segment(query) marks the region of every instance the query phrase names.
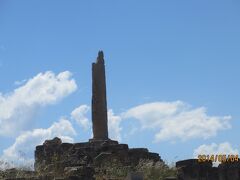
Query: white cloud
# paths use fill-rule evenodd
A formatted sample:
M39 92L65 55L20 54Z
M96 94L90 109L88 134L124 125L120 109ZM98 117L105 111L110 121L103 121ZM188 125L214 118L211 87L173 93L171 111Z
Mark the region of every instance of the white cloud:
M225 142L223 143L218 144L214 143L210 144L211 145L204 144L200 146L194 150L194 157L196 157L200 154L210 155L215 154L224 154L229 155L233 154L234 155L239 154L239 152L237 148L234 149L230 143L229 142Z
M110 109L108 111L108 122L109 136L111 139L121 141L121 132L122 128L120 126L122 120L123 119L119 116L114 115L113 111L114 110Z
M34 77L30 79L22 86L16 89L11 93L4 95L0 93L0 135L10 136L19 134L21 131L26 130L27 125L32 121L35 113L38 108L43 107L50 104L54 104L73 92L78 88L74 80L75 79L71 79L71 73L68 71L62 72L57 75L49 71L44 73L40 73Z
M16 81L14 83L14 85L19 86L23 84L28 80L26 79L18 81Z
M229 116L225 116L221 117L217 116L209 116L206 112L206 108L202 107L196 108L192 108L187 104L183 102L179 101L173 102L157 102L144 104L130 109L126 112L122 114L124 118L133 118L138 119L143 129L152 129L156 131L155 137L154 141L156 142L169 140L174 141L177 139L186 140L196 138L201 138L206 139L210 137L216 136L218 131L231 128L229 121L232 118Z
M194 158L198 158L198 155L238 155L239 153L238 149L237 148L233 148L231 144L228 142L218 144L214 143L207 145L208 144L204 144L195 149L193 154ZM214 165L218 165L220 163L218 162L214 162Z
M37 145L41 145L47 139L53 139L54 137L58 137L62 139L63 142L73 142L73 140L72 136L76 134L76 133L69 120L64 119L60 119L58 122L54 122L49 128L45 129L35 129L31 131L27 131L22 133L21 135L17 137L13 145L3 151L3 156L2 154L1 160L5 162L8 162L7 166L21 166L23 165L28 166L32 165L34 161L33 157L35 148ZM2 167L0 163L0 168L3 168L4 168L2 163L2 166Z
M86 117L88 116L86 116L90 109L90 107L86 105L82 105L78 107L71 112L71 118L75 120L76 120L77 123L85 130L89 130L90 126L91 128L91 123L89 119Z

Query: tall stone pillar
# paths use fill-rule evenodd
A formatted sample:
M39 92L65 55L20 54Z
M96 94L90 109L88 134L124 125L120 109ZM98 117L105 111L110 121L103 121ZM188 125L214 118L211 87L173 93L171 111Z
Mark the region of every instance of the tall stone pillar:
M93 137L92 141L104 140L108 140L108 127L107 110L106 89L105 68L103 51L99 51L97 59L95 63L92 63L92 119L93 133Z

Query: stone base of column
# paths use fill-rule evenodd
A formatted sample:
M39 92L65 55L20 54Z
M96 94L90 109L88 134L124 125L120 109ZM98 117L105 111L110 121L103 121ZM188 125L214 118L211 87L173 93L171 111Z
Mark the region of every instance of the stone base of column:
M93 139L89 139L89 143L97 144L102 145L115 145L119 144L118 141L113 140L109 139L101 139L91 138Z

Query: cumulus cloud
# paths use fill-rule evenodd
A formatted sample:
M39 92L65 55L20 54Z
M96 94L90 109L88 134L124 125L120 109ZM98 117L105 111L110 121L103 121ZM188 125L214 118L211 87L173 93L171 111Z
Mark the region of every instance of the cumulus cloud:
M85 130L89 130L90 126L91 128L91 123L89 119L86 117L88 116L86 116L90 109L90 107L86 105L81 105L75 109L71 112L71 118L75 120L76 120L76 121L78 124L79 125Z
M0 94L0 135L10 136L19 134L21 131L26 130L27 125L32 121L32 118L38 108L43 107L47 105L53 104L59 101L76 90L77 86L75 82L71 77L71 72L67 71L62 72L56 75L52 72L49 71L44 73L40 73L34 77L30 79L23 85L19 87L12 92L7 94Z
M219 131L231 128L229 121L232 118L229 116L222 116L224 117L216 116L209 116L206 111L206 107L193 108L189 105L181 101L177 101L173 102L157 102L149 103L134 107L123 113L123 118L133 118L139 120L141 125L142 129L151 129L156 131L154 141L156 142L169 140L173 141L177 139L184 141L190 139L197 138L201 138L206 139L215 136Z
M21 135L17 137L13 145L3 151L3 156L2 154L1 160L8 163L6 163L1 166L1 162L0 164L0 168L8 167L9 166L15 166L13 167L25 165L26 166L32 166L34 159L33 159L35 147L42 144L47 139L51 139L55 137L57 137L61 138L63 142L72 142L74 141L72 137L76 134L76 133L69 120L64 119L60 119L58 122L54 122L49 128L45 129L35 129L31 131L27 131L22 133Z
M110 138L116 140L121 141L121 131L122 129L120 125L121 125L122 118L119 116L115 115L112 109L109 109L108 112L108 122L109 136Z
M154 141L156 142L169 140L173 142L179 139L183 141L196 138L201 138L205 139L216 136L219 131L231 128L230 122L228 121L232 118L229 116L209 116L205 107L192 108L191 106L181 101L175 101L173 102L157 102L149 103L141 105L131 108L123 113L118 115L114 114L113 110L111 109L108 110L108 121L109 137L116 140L121 141L121 133L122 129L121 125L123 120L137 119L140 123L140 128L135 127L129 131L129 135L132 135L136 133L136 131L143 129L152 129L155 133ZM91 126L91 121L87 117L90 110L90 107L86 105L81 105L72 111L71 115L72 119L75 119L78 124L86 130L89 130Z
M200 154L210 155L213 154L224 154L229 155L233 154L235 155L239 153L238 149L237 148L233 148L231 144L228 142L223 142L225 143L215 144L217 143L208 144L204 144L200 146L194 150L194 157L196 157Z

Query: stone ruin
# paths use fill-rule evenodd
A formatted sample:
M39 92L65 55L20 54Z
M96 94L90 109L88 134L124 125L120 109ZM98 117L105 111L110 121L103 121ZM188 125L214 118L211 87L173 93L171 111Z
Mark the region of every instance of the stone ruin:
M42 175L46 175L49 177L64 177L89 180L94 179L94 174L98 173L102 174L106 173L107 169L106 167L111 167L114 163L118 162L118 165L122 167L136 167L141 159L148 159L154 162L163 162L158 154L150 152L145 148L129 148L127 144L120 144L116 141L109 139L108 134L106 88L105 69L103 52L100 50L96 62L92 64L92 118L93 138L86 142L72 144L70 143L62 143L60 138L55 138L52 140L46 140L44 144L36 147L35 156L35 171ZM213 167L211 162L199 163L197 159L189 159L187 160L179 161L176 163L177 175L176 177L169 177L164 180L240 180L240 162L230 163L223 163L218 166L220 167ZM125 179L143 179L143 175L135 174L134 173L128 175Z
M159 154L150 152L145 148L129 148L127 144L120 144L116 141L109 139L108 134L106 87L105 68L103 52L99 51L96 62L92 64L92 118L93 138L87 142L75 143L74 144L68 143L62 143L61 139L57 138L57 137L52 140L46 140L44 144L36 147L35 154L35 162L34 166L36 172L42 175L47 175L52 177L61 176L73 177L77 179L94 179L94 173L107 173L98 171L106 171L105 167L117 162L119 166L126 167L133 167L137 165L141 159L148 159L157 162L163 162L160 157Z
M145 148L129 148L127 144L120 144L116 141L109 139L108 135L107 112L106 88L105 69L103 52L99 51L96 62L92 64L92 118L93 138L87 142L75 143L64 143L57 137L51 140L46 140L43 145L37 146L35 152L35 165L34 163L35 172L25 171L29 178L14 178L17 172L13 170L6 171L11 176L3 179L10 180L28 180L50 180L54 179L63 180L89 180L98 179L115 180L120 178L112 177L108 172L116 163L118 168L122 167L129 171L125 179L126 180L143 180L143 173L131 171L132 167L136 167L141 160L149 160L155 163L164 163L159 155L160 154L150 152ZM189 160L178 161L176 164L176 177L168 177L164 180L240 180L240 161L231 163L230 162L221 164L217 167L213 167L211 162L207 162L199 163L197 159L187 159ZM102 174L101 178L96 178L96 174Z
M59 138L54 138L53 140L44 142L44 145L38 146L36 147L35 156L35 171L41 174L45 174L55 176L76 176L82 179L93 179L94 173L105 173L103 172L95 172L105 170L105 167L109 166L117 161L119 166L136 166L141 159L150 159L154 161L162 161L157 153L150 153L147 149L143 148L136 148L130 149L127 144L120 144L116 141L105 141L78 143L73 144L69 143L62 143Z
M231 162L225 162L221 163L218 167L213 167L211 161L208 161L199 163L197 159L190 159L186 160L176 162L177 172L177 176L174 180L240 180L240 159L239 161Z

